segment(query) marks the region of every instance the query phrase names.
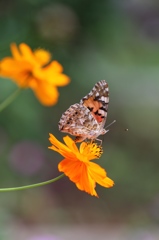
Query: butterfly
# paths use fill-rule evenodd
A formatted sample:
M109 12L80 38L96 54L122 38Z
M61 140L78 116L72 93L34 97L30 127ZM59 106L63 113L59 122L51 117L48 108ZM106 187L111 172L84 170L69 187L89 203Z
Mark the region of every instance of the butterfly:
M104 134L109 131L104 129L105 122L106 124L107 115L109 100L109 89L108 85L105 80L100 80L102 81L97 82L91 91L84 97L80 100L80 103L76 103L72 105L63 113L59 122L58 124L60 132L65 132L70 134L74 136L76 136L75 141L76 142L80 142L86 139L90 139L91 141L96 140L99 135L104 135Z

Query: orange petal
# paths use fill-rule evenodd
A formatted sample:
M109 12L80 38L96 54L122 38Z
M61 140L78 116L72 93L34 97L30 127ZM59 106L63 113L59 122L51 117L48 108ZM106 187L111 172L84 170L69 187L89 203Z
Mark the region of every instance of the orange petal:
M70 81L70 78L66 75L58 71L57 70L54 66L53 62L52 62L45 67L41 68L35 68L34 70L34 74L37 78L45 80L48 84L51 84L55 86L63 86L67 85Z
M29 77L31 71L31 67L29 63L24 61L17 61L13 59L8 57L9 58L4 58L0 63L0 76L10 78L16 82L18 86L23 87L28 87L28 83L30 79L30 75Z
M58 166L59 171L64 172L66 176L68 176L70 180L74 182L76 184L77 188L88 193L92 195L97 196L97 194L94 188L95 188L95 181L89 176L88 176L86 164L78 160L70 161L69 159L65 159L61 161Z
M42 49L38 49L34 51L34 54L37 59L37 60L42 66L50 62L51 58L51 54L47 51Z
M85 165L85 169L83 168L82 174L81 174L78 182L76 182L76 185L79 189L84 191L92 195L92 196L95 195L93 196L98 196L95 190L95 186L96 186L95 182L88 174L88 172L86 167Z
M114 185L114 181L107 177L106 172L106 171L97 164L92 162L89 162L89 166L88 170L89 174L92 178L96 182L102 186L106 187L108 188L113 186Z
M22 55L22 58L29 62L30 63L35 67L35 66L39 66L40 67L41 65L37 60L34 55L33 51L31 49L27 44L23 43L22 42L19 46L20 51Z
M78 178L79 173L80 175L79 161L75 159L77 158L72 159L72 160L65 158L65 159L61 161L58 165L58 168L60 172L64 172L66 176L68 176L72 181L76 181Z
M75 143L69 136L65 136L63 139L65 143L72 152L76 153L80 152L79 151Z
M64 144L59 141L51 134L48 135L50 135L49 140L52 144L52 146L48 148L53 150L57 152L58 152L63 156L70 159L74 159L75 157L74 155L68 147Z
M83 163L79 161L75 158L71 160L65 158L65 159L61 161L58 165L58 168L60 172L64 172L66 176L68 176L72 182L77 183L78 182L80 178L83 173L83 169L84 163Z
M64 149L66 151L70 151L66 145L57 140L57 139L53 134L49 134L49 140L53 146L54 145L57 149Z
M0 63L0 71L1 71L0 73L3 73L3 71L8 72L9 75L10 73L10 75L15 72L26 71L31 71L31 67L30 63L29 63L25 61L17 61L9 57L7 57L3 59Z
M19 60L23 59L22 58L22 56L16 44L14 43L13 42L10 46L12 54L14 59Z
M50 63L52 68L53 68L55 72L59 73L63 72L63 66L57 61L55 60Z
M52 82L54 79L54 84L59 87L65 86L66 85L70 83L70 78L66 75L61 73L59 74L55 72L56 73L52 72L52 74L50 71L50 78L48 77L49 82Z
M58 100L59 94L57 88L51 85L49 85L44 82L43 83L39 83L36 88L32 88L32 89L34 92L36 96L41 103L42 104L46 106L50 106L56 104Z

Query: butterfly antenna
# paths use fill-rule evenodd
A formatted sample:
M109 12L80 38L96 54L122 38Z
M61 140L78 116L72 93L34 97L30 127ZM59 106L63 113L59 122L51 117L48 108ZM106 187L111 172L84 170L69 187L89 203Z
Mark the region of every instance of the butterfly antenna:
M114 120L114 121L110 123L110 124L106 126L106 129L116 122L116 120Z

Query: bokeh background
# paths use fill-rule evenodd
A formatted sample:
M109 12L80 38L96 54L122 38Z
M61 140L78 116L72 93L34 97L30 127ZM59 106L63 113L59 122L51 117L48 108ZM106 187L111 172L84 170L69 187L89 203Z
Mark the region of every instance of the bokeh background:
M100 198L98 199L78 190L73 183L65 177L57 182L43 187L17 192L0 193L0 240L79 240L83 239L140 240L159 240L159 175L158 171L159 165L159 29L159 2L154 0L103 0L99 1L83 0L0 0L0 58L10 55L9 46L11 42L21 43L25 42L33 49L40 47L50 51L55 59L63 65L65 74L70 75L71 83L67 86L59 89L60 95L57 105L52 107L45 107L40 104L30 89L24 91L10 106L0 113L0 187L11 187L31 184L48 180L59 175L57 166L62 157L48 149L49 144L48 137L49 132L54 133L61 141L64 134L58 132L58 122L63 112L72 104L77 102L90 91L96 82L105 78L110 88L110 100L107 124L111 123L115 118L117 121L103 140L104 154L99 161L100 165L107 169L108 176L115 181L115 186L108 190L97 185L97 190ZM12 81L0 78L0 98L1 102L17 88Z

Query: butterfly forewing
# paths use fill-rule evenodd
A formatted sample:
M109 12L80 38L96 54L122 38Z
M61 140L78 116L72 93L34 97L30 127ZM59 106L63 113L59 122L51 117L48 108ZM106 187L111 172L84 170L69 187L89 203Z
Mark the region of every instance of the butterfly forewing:
M105 80L100 80L102 81L97 82L93 88L88 95L87 95L79 102L88 108L93 116L97 121L100 124L104 127L106 121L108 108L109 100L109 89L108 85Z

